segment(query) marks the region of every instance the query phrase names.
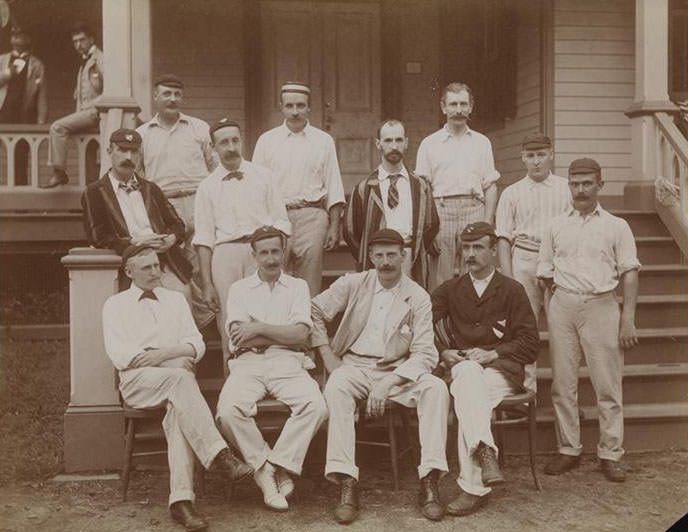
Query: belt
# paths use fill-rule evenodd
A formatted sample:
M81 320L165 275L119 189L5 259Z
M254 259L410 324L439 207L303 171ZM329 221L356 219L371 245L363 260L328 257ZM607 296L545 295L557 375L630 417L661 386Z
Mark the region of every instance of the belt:
M323 197L322 199L314 201L309 201L303 200L299 201L286 205L286 210L295 210L304 208L308 207L325 209L325 201Z
M190 196L196 194L196 190L178 190L180 191L176 191L166 192L164 193L167 198L173 198L171 199L177 198L181 198Z
M459 194L440 196L436 196L435 199L443 200L448 199L481 199L481 197L474 193L470 193L472 194Z
M567 289L559 285L555 285L555 292L560 291L564 292L568 294L582 296L592 298L598 298L605 297L611 295L615 295L613 290L600 293L591 293L579 292Z
M522 246L518 244L514 244L514 247L522 250L530 252L537 253L539 252L539 250L535 250Z

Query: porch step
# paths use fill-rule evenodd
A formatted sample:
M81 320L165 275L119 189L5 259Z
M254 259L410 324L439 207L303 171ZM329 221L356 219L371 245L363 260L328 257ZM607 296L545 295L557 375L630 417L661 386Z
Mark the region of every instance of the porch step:
M668 230L657 213L653 210L611 209L610 213L621 218L625 219L628 223L635 237L646 236L669 236L670 234Z
M668 236L641 236L635 238L639 260L643 265L656 264L680 264L682 259L681 252L672 237Z
M642 295L669 295L688 294L688 266L679 264L647 264L642 267L639 276L639 293Z

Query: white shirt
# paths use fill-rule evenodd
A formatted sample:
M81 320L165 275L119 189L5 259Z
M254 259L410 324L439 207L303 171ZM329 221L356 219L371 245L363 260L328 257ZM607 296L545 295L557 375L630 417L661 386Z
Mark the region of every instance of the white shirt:
M230 173L222 164L200 183L196 193L194 210L195 230L192 244L206 246L212 248L216 245L250 235L258 228L265 225L271 225L288 235L291 234L291 225L287 217L286 208L274 184L274 176L268 169L242 159L238 170L245 174L241 180L234 178L226 181L222 179Z
M352 345L349 350L355 354L381 358L383 357L385 352L386 322L391 310L394 299L398 293L399 289L399 282L391 289L384 288L380 283L379 279L376 278L375 292L366 324L360 335Z
M176 346L183 343L189 343L194 348L196 360L200 360L205 352L205 346L202 337L195 324L188 304L182 293L159 287L152 290L159 300L139 299L143 291L133 283L129 289L109 297L104 304L102 315L105 348L108 355L117 369L122 370L127 369L133 359L147 348L163 348Z
M128 192L119 187L120 182L111 171L108 175L124 218L128 230L131 237L139 237L154 234L145 206L145 204L140 190Z
M285 123L264 133L259 137L254 150L253 161L272 170L276 177L282 197L287 205L304 201L318 201L325 198L327 209L338 203L345 203L344 191L333 138L327 133L308 124L299 132L292 132Z
M496 212L496 236L508 239L511 244L533 251L538 251L547 226L553 218L564 213L571 207L572 201L567 179L550 173L542 182L537 182L527 176L505 188L500 197Z
M477 279L470 271L469 274L474 288L479 298L483 295L494 275L495 269L493 268L491 273L483 279Z
M381 164L378 168L378 177L385 218L385 226L400 233L406 243L411 242L412 232L412 200L409 176L406 168L402 166L402 168L398 173L403 176L396 181L399 197L399 204L393 209L390 208L387 201L390 184L389 176L393 174L388 173Z
M288 325L303 324L312 329L310 297L308 285L306 281L281 273L271 290L269 283L262 281L257 272L250 276L235 282L229 288L227 298L227 317L225 325L227 332L233 322L243 322L258 321L273 325ZM230 341L230 350L234 352L235 346ZM274 350L276 348L269 348L266 353Z
M426 177L432 185L434 197L475 194L478 198L483 198L483 192L500 178L500 173L495 169L492 147L490 141L486 136L468 128L461 135L452 135L446 126L423 139L418 149L415 173Z

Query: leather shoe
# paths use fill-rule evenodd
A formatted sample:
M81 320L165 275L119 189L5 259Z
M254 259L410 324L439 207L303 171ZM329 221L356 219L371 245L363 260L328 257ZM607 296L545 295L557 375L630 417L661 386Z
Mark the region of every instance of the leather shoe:
M481 496L472 495L460 489L460 493L458 497L447 505L446 511L451 515L458 516L465 516L474 513L483 506L487 501L488 497L487 495Z
M614 482L625 482L626 478L626 474L621 465L619 461L615 461L606 459L600 459L601 468L604 475L609 481Z
M250 476L253 472L252 468L237 458L229 448L225 448L218 453L211 466L211 469L217 469L228 474L232 482L238 482Z
M482 469L482 481L485 486L494 486L505 483L505 479L499 467L495 451L492 447L488 446L481 442L475 452Z
M421 509L423 516L430 520L435 521L441 520L444 515L445 509L440 500L438 484L439 471L435 469L420 480L420 487L418 495L418 503Z
M288 503L285 497L279 492L276 477L275 467L270 462L266 461L254 474L254 480L263 493L264 502L267 507L274 511L283 512L288 510Z
M548 475L560 475L577 467L580 465L581 456L576 456L559 454L548 463L547 463L544 469L544 473Z
M289 474L285 469L281 467L277 467L276 470L275 477L279 493L287 499L293 494L295 487L294 481Z
M341 482L340 487L340 501L334 511L334 516L336 521L341 524L349 524L357 518L359 511L359 501L357 483L353 477L346 475Z
M53 188L62 185L68 184L69 180L68 175L62 170L55 169L52 176L47 183L40 185L40 188L46 189Z
M173 520L181 524L189 531L200 531L208 529L208 523L204 518L199 515L190 501L179 501L174 503L170 507L170 513Z

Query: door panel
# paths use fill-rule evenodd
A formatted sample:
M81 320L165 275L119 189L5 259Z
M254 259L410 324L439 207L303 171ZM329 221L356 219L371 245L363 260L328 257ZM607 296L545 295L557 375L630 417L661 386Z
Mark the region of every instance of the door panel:
M381 113L380 74L380 17L378 4L358 3L267 1L261 3L263 63L262 68L262 131L273 127L283 120L278 108L280 84L288 80L304 81L311 86L311 124L327 131L334 137L346 193L350 192L355 183L367 175L378 163L374 140Z

